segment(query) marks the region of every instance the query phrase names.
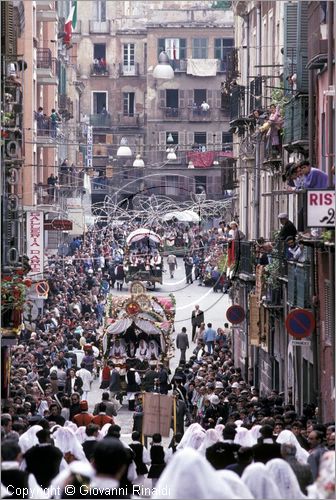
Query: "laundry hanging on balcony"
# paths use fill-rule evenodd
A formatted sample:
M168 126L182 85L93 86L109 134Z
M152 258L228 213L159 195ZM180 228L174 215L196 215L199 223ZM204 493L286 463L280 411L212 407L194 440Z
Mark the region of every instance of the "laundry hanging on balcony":
M187 153L187 160L193 163L194 167L199 168L208 168L212 167L215 160L225 157L229 158L233 156L231 151L227 152L217 151L207 151L205 152L193 151Z
M187 59L187 73L194 76L205 77L216 76L217 70L217 59Z

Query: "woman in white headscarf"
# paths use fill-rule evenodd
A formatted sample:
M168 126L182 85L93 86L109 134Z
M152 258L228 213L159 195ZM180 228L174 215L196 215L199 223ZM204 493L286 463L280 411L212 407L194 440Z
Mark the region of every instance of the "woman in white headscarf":
M276 440L277 443L282 444L290 444L295 446L296 450L296 458L299 462L303 463L307 463L309 455L308 451L307 451L303 448L301 446L292 431L288 430L284 430L282 431L281 431Z
M101 438L104 438L106 436L109 429L111 425L112 424L108 423L104 425L103 425L102 429L100 431Z
M158 359L159 357L159 353L158 344L155 340L151 340L148 345L148 354L150 359L154 359L152 358Z
M175 453L172 459L168 464L161 475L156 485L156 492L153 496L156 500L167 499L203 499L205 500L214 498L219 499L237 499L240 497L235 495L228 484L224 485L224 481L218 481L218 477L216 472L206 459L202 455L196 451L191 449L185 449Z
M278 459L273 459L267 462L266 468L269 472L271 476L274 480L278 487L281 495L283 499L288 500L298 500L307 498L301 491L297 478L293 470L289 464L285 460L277 458Z
M32 447L38 444L38 439L36 435L38 431L42 430L42 426L38 425L33 425L24 433L19 437L19 445L21 449L22 454L24 454Z
M219 440L222 441L223 439L223 431L225 426L223 425L225 424L217 424L215 427L215 429L219 437Z
M200 453L201 452L204 456L206 452L206 449L221 440L218 434L215 429L208 429L205 434L204 440L203 441L199 449Z
M83 443L87 438L88 437L86 433L86 427L84 426L80 426L74 431L75 433L75 435L78 440L80 444L84 444Z
M243 447L252 447L253 445L254 444L248 429L243 427L238 427L236 430L236 434L234 438L234 444L237 444Z
M218 470L216 473L220 479L225 481L225 483L229 485L235 495L240 499L254 499L254 497L249 489L241 479L236 473L230 470Z
M262 437L261 436L260 432L260 428L263 427L259 424L255 424L249 431L249 433L251 438L252 446L256 445L258 442L258 438Z
M266 468L264 464L260 463L252 463L245 469L242 475L241 479L249 489L254 497L261 500L278 500L282 498L279 490L268 470Z
M197 423L193 423L188 427L181 440L177 447L177 451L185 448L190 447L190 442L193 434L200 432L205 434L206 433L205 429L203 429L201 425Z
M68 428L60 427L53 432L53 436L55 444L62 452L66 460L78 460L87 463L88 461L83 450L82 446L78 440L75 434L72 430Z
M91 464L80 461L73 461L67 469L60 471L58 475L53 479L50 485L49 489L53 494L53 499L60 499L64 491L65 485L70 484L69 481L72 475L78 475L89 480L94 477L94 470Z

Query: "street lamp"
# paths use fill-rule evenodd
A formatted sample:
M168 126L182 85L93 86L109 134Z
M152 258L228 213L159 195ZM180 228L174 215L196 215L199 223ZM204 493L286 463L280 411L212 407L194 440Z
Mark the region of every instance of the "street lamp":
M117 151L117 157L128 157L132 156L132 152L129 146L128 147L128 142L126 138L124 137L122 137L120 143L120 145Z
M169 148L167 156L167 160L169 161L170 160L176 160L177 158L174 148L170 147L172 148Z
M133 163L133 167L142 168L146 167L145 166L144 160L142 159L140 154L138 154L137 153L136 158Z
M170 80L174 78L174 71L170 63L169 57L165 51L162 51L159 55L158 62L153 71L153 77L156 79L161 79Z
M192 160L189 160L188 167L188 169L194 169L195 168L194 164Z
M170 144L174 143L174 139L171 132L168 134L168 136L166 142Z

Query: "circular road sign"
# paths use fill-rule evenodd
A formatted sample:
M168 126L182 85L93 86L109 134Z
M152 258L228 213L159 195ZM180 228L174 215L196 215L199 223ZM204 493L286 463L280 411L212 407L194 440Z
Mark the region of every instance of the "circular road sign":
M238 305L234 305L230 307L229 307L226 313L227 320L232 324L238 324L243 322L245 318L245 312L244 308Z
M285 323L288 333L292 336L299 339L307 337L314 331L315 325L315 319L313 314L311 311L304 309L294 309L287 315Z
M49 290L49 284L45 281L41 281L37 283L35 289L36 287L36 291L39 296L45 296L48 294Z

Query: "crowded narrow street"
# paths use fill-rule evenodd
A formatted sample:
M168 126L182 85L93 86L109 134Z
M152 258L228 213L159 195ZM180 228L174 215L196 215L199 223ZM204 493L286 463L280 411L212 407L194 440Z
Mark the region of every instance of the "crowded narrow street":
M0 0L1 16L1 326L1 499L167 499L336 500L335 391L335 161L336 155L335 4L334 0Z
M200 286L198 280L191 284L186 284L184 264L182 258L177 258L178 266L173 279L169 278L168 266L165 261L165 267L166 271L164 275L163 283L154 293L158 295L166 295L170 293L174 293L176 301L175 332L173 336L174 341L176 339L176 335L182 328L186 326L189 338L189 347L185 353L188 360L197 344L191 340L191 313L197 303L205 314L205 320L211 320L215 328L222 327L227 320L225 314L230 302L227 294L215 293L212 288ZM128 411L126 399L122 407L119 411L115 422L121 427L121 433L122 439L126 442L131 442L131 434L133 427L133 414ZM90 412L92 411L96 403L101 400L101 396L103 391L100 387L100 381L98 378L93 381L91 390L88 399ZM179 363L179 353L177 349L175 355L170 361L169 368L173 374ZM127 290L120 292L115 292L115 294L120 294L127 295Z

